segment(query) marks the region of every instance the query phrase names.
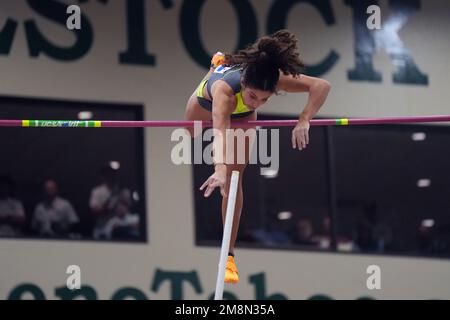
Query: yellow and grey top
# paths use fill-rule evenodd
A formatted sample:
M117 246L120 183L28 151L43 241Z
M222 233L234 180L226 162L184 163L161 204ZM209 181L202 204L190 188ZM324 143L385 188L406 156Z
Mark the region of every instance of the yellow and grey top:
M225 81L232 89L235 95L237 103L236 102L236 107L232 114L233 118L246 116L250 114L255 111L248 108L244 103L242 98L241 87L241 79L243 71L242 67L235 66L227 67L223 65L217 67L211 76L207 79L203 80L200 84L197 89L197 98L200 105L207 110L212 111L212 101L206 99L203 95L203 91L206 85L208 93L210 97L212 96L211 92L211 88L214 82L218 80Z

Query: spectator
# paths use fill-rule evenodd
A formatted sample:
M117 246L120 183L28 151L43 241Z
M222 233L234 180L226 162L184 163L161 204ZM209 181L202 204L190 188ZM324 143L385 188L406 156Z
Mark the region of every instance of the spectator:
M0 178L0 236L5 237L13 237L22 235L22 228L26 218L24 208L21 202L13 197L14 195L13 189L14 184L12 180L9 176L5 175L1 175Z
M44 191L44 200L38 204L35 209L32 221L31 228L41 236L54 236L61 237L68 236L73 226L79 222L79 219L75 211L69 201L58 196L58 188L56 182L52 180L47 180L44 184L43 193Z
M313 238L314 240L317 244L319 248L327 250L331 248L331 220L329 216L325 216L322 220L322 232L318 234L315 234Z
M295 227L295 232L293 240L293 243L297 244L306 245L317 245L317 243L313 238L313 234L314 232L312 223L310 219L306 218L300 218L297 222Z
M331 220L330 216L324 216L322 220L322 232L318 234L314 235L312 239L316 242L319 248L326 250L332 249L332 237L331 224ZM354 246L352 240L345 236L338 233L336 236L336 249L339 251L352 251Z
M90 207L91 213L94 217L95 221L95 225L93 235L96 239L104 237L105 233L104 231L108 221L115 216L114 210L119 200L125 201L130 209L132 204L131 197L131 192L127 189L121 187L118 178L118 171L114 169L108 164L101 169L102 183L94 188L91 192L90 201Z
M130 208L127 201L120 199L117 203L114 209L114 215L105 225L105 227L100 235L102 237L108 239L139 239L139 228L140 222L139 215L131 213Z
M363 218L358 222L356 230L355 243L359 250L363 251L372 252L370 251L385 252L388 248L392 241L392 228L381 221L379 217L379 209L377 204L371 203L372 204L365 205L363 209Z

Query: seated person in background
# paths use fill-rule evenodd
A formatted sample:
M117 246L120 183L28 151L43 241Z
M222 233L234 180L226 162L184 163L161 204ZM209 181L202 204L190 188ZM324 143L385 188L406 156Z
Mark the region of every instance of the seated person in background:
M19 236L23 234L21 229L25 221L26 216L25 215L24 208L21 202L13 197L13 182L10 177L5 175L1 175L0 178L0 236L5 237L10 237Z
M119 182L118 175L118 171L114 169L109 165L105 165L101 171L102 180L101 184L92 189L89 204L91 213L95 220L95 225L93 233L93 237L97 239L103 237L104 237L104 230L107 222L116 215L114 210L118 201L122 200L127 202L128 207L131 207L132 202L130 189L122 188Z
M312 222L310 219L306 218L302 218L297 221L294 235L293 239L293 243L303 245L317 245L317 242L314 240L313 235L314 232Z
M369 251L384 252L389 249L393 237L392 228L381 220L380 211L377 203L370 203L363 206L363 216L357 224L354 237L355 239L356 248L360 251L371 252Z
M320 249L328 250L332 248L332 241L331 218L328 216L324 216L322 219L322 232L314 236L313 239L317 244ZM354 245L352 240L344 235L337 233L336 236L336 249L339 251L350 251L354 250Z
M325 216L322 218L321 225L322 229L320 233L314 235L313 239L317 244L319 248L324 249L330 249L332 240L331 237L331 220L329 216ZM340 241L339 236L338 237L337 241Z
M139 239L139 229L140 219L138 214L131 213L130 208L127 201L119 200L116 204L114 211L114 216L109 220L108 220L103 229L99 235L100 236L107 239Z
M44 199L36 206L32 220L31 229L33 230L42 236L55 236L63 237L69 235L70 232L73 226L79 222L79 219L71 204L66 200L58 196L58 188L56 182L52 180L47 180L44 184Z

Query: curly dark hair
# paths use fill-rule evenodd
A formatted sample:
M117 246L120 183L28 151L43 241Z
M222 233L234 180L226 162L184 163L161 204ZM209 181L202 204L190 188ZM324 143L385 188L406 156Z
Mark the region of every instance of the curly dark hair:
M243 81L244 85L261 90L275 92L279 77L279 71L286 75L299 75L304 69L304 64L301 60L298 50L298 40L294 33L287 30L280 30L271 35L261 37L258 41L239 51L235 54L225 54L225 60L227 65L240 65L244 70Z

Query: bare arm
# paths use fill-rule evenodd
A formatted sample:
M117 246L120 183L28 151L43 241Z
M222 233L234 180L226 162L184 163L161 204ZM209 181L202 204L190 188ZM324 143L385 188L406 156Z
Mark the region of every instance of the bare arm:
M303 111L299 117L309 121L315 116L321 107L324 103L331 88L331 86L329 82L323 79L307 76L306 75L292 76L291 75L287 76L281 73L277 89L281 91L292 92L294 93L299 92L309 92L309 96L308 101Z
M323 79L304 75L294 76L287 76L281 73L277 89L277 90L289 92L309 92L309 95L307 103L303 110L300 114L298 123L292 133L292 144L293 148L297 147L301 150L309 144L309 122L318 112L324 103L331 88L331 86L329 82Z
M230 127L231 121L231 115L236 105L236 102L233 91L229 85L222 81L216 81L212 87L213 104L212 109L212 115L214 134L213 150L214 156L215 172L202 186L199 190L203 190L206 186L205 196L208 197L216 187L220 187L222 195L225 196L225 185L227 174L226 159L227 161L227 131Z
M214 162L218 167L226 162L226 132L230 127L231 119L231 115L236 105L234 93L227 83L221 81L217 81L212 88L213 103L212 110L212 116L214 132Z

